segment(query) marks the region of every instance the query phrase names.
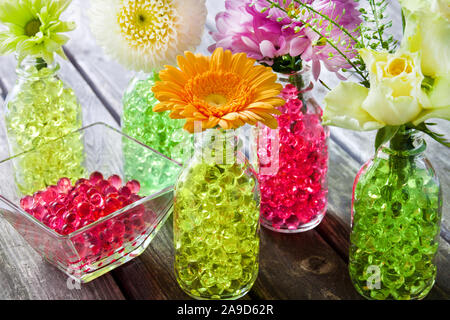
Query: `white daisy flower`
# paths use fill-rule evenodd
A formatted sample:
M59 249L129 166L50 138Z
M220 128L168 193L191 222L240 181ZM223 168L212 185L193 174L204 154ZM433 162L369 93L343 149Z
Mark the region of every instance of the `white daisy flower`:
M160 70L165 64L174 64L177 56L186 51L193 51L200 44L207 15L205 0L93 0L89 13L91 29L98 42L109 55L130 69L149 73L154 70Z

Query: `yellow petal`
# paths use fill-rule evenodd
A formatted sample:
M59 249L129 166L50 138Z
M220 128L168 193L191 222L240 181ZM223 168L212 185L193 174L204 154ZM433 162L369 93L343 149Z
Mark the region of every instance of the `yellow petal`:
M329 93L325 98L325 108L323 118L324 124L331 125L348 129L360 131L367 131L379 129L386 125L375 120L366 110L362 109L362 105L368 95L369 91L368 89L355 83L349 82L341 82L338 86Z

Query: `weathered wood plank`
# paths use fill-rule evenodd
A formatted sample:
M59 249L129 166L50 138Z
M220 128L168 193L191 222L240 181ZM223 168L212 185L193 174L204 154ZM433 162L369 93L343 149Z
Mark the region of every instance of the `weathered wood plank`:
M72 299L76 300L85 299L125 299L111 275L104 276L88 284L82 285L80 290L70 290L67 284L67 276L43 260L19 235L4 219L0 219L0 289L0 299ZM114 121L98 101L90 89L79 76L75 69L68 63L63 63L60 74L75 91L83 106L83 118L85 124L101 121L114 125ZM2 94L6 95L7 91L11 89L15 82L15 60L11 57L0 57L0 79ZM8 148L6 140L3 111L0 114L0 154L3 160L8 154ZM0 105L4 104L0 98Z

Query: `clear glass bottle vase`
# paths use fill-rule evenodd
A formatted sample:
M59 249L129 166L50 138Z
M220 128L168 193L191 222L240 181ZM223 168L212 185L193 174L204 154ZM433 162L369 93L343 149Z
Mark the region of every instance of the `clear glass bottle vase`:
M4 112L7 135L11 155L16 155L39 147L39 151L30 155L13 161L16 181L19 191L24 194L31 194L57 182L62 177L68 177L75 181L83 175L84 171L82 164L84 158L83 144L80 140L80 136L73 135L71 148L66 148L64 144L54 143L51 148L41 147L48 142L57 139L77 130L82 127L82 109L73 91L58 77L57 73L60 67L57 63L47 64L43 58L31 56L22 60L17 69L18 78L15 85L7 97L4 106Z
M352 206L352 226L349 268L351 279L357 291L365 298L378 300L391 299L422 299L429 293L435 281L436 273L435 260L439 242L442 204L441 188L437 177L430 163L425 157L426 145L418 131L401 129L390 142L389 147L385 146L379 149L374 158L365 164L359 172L354 183Z
M168 112L153 112L153 108L158 102L153 93L152 88L159 79L158 73L155 72L150 74L139 72L131 81L123 97L123 111L122 126L124 133L147 145L166 156L178 162L183 163L192 156L193 144L193 137L183 129L184 121L177 119L171 119Z
M211 129L196 135L194 156L184 168L175 186L174 217L175 267L177 281L182 289L191 296L198 299L236 299L246 294L251 288L258 274L259 240L259 210L260 196L256 173L241 151L242 145L235 130Z
M329 128L322 125L322 110L311 93L313 86L310 80L310 71L308 67L304 67L300 72L294 72L290 74L279 74L279 81L283 86L282 96L288 102L279 110L283 113L277 117L279 126L276 131L260 124L258 138L259 180L261 191L261 225L276 232L291 233L304 232L317 226L322 220L326 213L328 188L327 183L328 159L328 146Z
M123 106L122 129L124 133L164 155L182 164L186 162L193 154L193 137L183 129L183 121L169 118L169 112L153 112L153 108L158 102L151 89L159 78L156 72L150 74L139 72L131 81L123 97ZM134 177L140 181L142 189L149 193L160 190L161 186L169 186L178 176L179 170L173 167L161 169L160 160L154 152L140 147L124 139L123 148L125 162L124 169L126 178Z

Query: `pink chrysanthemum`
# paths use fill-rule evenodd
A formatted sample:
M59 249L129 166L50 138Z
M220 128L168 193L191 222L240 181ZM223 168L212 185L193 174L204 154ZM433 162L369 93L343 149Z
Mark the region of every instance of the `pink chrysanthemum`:
M331 23L317 15L311 13L292 0L273 0L290 13L289 14L277 8L271 8L269 2L265 0L226 0L226 11L218 14L216 18L217 31L212 34L216 42L209 50L213 50L217 47L222 47L233 52L244 52L250 57L267 64L271 65L275 58L287 55L294 57L301 56L302 60L311 61L314 78L318 79L322 62L329 71L336 72L343 68L349 68L347 61L319 35L309 28L305 27L301 21L308 21L334 42L347 57L352 58L356 55L356 51L353 47L354 43L338 27L327 28ZM309 5L321 13L333 19L346 29L352 31L354 36L358 37L356 29L361 23L360 14L354 1L344 0L302 0L302 2Z

